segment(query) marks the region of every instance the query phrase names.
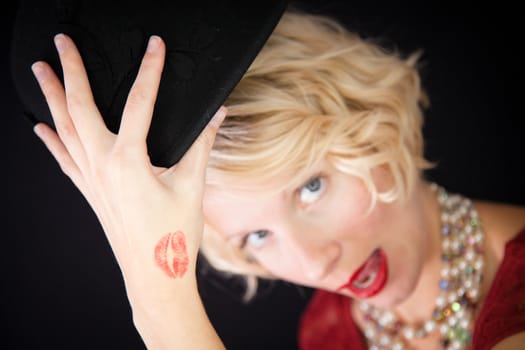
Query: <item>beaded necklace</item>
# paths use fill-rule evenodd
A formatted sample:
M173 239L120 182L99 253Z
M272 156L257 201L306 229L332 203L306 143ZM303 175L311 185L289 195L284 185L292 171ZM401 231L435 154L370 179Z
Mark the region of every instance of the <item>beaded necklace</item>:
M370 350L381 350L385 349L400 350L409 349L407 342L415 338L421 338L438 329L441 335L441 346L447 350L457 350L466 349L470 343L473 315L478 300L483 267L483 257L482 252L483 234L477 212L470 200L456 194L450 195L442 188L432 183L432 188L436 192L441 209L442 262L441 277L439 284L440 295L436 299L433 313L429 320L417 325L408 325L398 319L392 312L381 310L363 301L359 302L359 308L364 313L365 325L364 331Z

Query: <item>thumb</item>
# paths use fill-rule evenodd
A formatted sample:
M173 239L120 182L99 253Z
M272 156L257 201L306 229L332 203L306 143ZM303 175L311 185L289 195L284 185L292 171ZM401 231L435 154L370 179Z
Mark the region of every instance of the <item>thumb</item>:
M203 178L209 157L217 132L227 113L227 107L221 106L187 152L176 165L177 167L177 172L185 174L192 177L199 176Z

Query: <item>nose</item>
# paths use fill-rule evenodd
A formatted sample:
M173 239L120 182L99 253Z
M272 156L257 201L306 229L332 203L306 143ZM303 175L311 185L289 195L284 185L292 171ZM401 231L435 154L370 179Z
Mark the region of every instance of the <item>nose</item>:
M319 281L326 277L333 269L341 254L341 247L338 242L327 238L320 232L304 233L301 234L290 235L285 245L283 253L288 255L300 267L302 272L307 279L314 282Z

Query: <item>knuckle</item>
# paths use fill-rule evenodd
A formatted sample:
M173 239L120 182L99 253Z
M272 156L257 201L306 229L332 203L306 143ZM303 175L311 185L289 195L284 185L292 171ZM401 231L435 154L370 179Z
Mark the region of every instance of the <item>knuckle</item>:
M88 175L90 186L97 192L106 193L114 189L115 179L117 177L120 175L119 169L112 167L111 164L106 162L99 159L91 159L88 166L89 176Z
M63 140L66 140L74 138L76 134L76 131L74 127L71 123L67 123L63 122L57 124L57 131L60 136Z
M88 104L86 100L83 98L77 95L73 94L74 95L69 95L67 99L67 104L68 110L72 113L78 113L85 109L87 104Z
M107 184L110 183L110 178L109 180L108 175L113 173L109 168L107 172L103 167L97 166L91 166L90 170L92 182L103 188L107 188Z
M146 104L149 104L151 99L150 98L149 94L145 89L138 87L134 87L130 92L128 96L127 103L130 105L134 106L138 106Z
M210 132L206 132L205 135L205 143L207 148L212 148L212 147L214 143L214 135Z
M214 138L210 131L208 129L204 131L200 138L200 141L203 147L204 147L207 149L211 149L213 145L214 141Z
M42 86L42 90L48 104L50 103L54 103L59 100L60 95L61 95L59 90L54 86L50 84L45 84Z
M117 170L121 172L130 168L134 161L136 163L136 154L132 151L132 147L127 146L120 145L122 146L115 147L111 154L109 163L113 171L118 171Z
M185 176L177 179L177 184L172 189L176 195L176 197L186 197L187 200L192 198L195 193L195 178L194 176L190 177L189 176Z

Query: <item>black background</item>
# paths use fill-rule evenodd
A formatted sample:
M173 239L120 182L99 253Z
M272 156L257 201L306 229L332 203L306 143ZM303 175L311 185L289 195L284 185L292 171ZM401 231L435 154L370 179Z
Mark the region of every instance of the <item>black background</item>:
M90 207L73 185L62 173L44 146L33 134L30 125L22 118L22 110L11 84L8 61L10 30L14 11L4 7L2 14L1 91L4 151L2 166L6 187L4 191L5 224L1 241L1 349L143 349L144 345L134 328L120 272L104 235ZM428 111L425 128L427 157L439 165L426 175L453 191L472 197L525 205L525 188L521 166L523 160L522 59L517 51L524 45L519 33L518 9L502 1L489 5L473 3L364 1L304 1L296 2L311 11L332 15L342 20L348 27L407 53L419 49L424 49L422 75L423 82L433 102ZM212 271L200 276L201 293L211 319L229 349L295 349L296 320L312 291L284 283L264 283L261 293L252 303L244 306L240 300L237 282L223 279Z

